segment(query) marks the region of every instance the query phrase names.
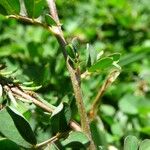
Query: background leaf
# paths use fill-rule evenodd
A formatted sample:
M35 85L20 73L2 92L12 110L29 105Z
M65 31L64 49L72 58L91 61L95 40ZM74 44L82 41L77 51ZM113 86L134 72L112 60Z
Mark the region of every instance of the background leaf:
M101 145L106 148L108 145L106 138L106 133L104 129L103 130L101 125L102 123L101 124L100 119L98 119L93 121L92 121L90 125L90 127L93 139L95 144L96 144L97 148Z
M138 112L138 106L137 108L139 101L138 97L128 94L124 96L119 102L119 108L124 112L130 114L137 114Z
M4 13L4 9L3 9L4 7L8 15L9 14L19 14L20 12L20 5L19 0L0 0L0 5L3 7L0 7L0 12L2 12L2 14L6 14Z
M44 7L44 0L24 0L25 5L27 12L28 16L32 18L36 18L40 16Z
M67 138L62 142L62 145L68 147L75 147L75 148L83 146L81 147L87 147L89 144L89 140L86 135L81 132L76 132L78 131L74 132L71 132Z
M0 149L3 150L20 150L19 146L10 140L3 138L1 139L0 137Z
M139 141L138 140L135 136L130 135L126 137L124 143L124 150L138 150Z
M139 150L150 150L150 139L146 139L144 140L140 143Z
M0 14L7 15L7 11L5 9L1 4L0 6Z

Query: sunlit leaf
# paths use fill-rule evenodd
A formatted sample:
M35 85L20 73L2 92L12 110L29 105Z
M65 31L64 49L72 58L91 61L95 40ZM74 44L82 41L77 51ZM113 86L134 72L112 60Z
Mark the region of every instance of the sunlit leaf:
M101 71L102 70L112 66L113 60L112 58L107 57L99 60L88 69L89 72Z
M108 56L114 59L112 60L114 61L119 61L121 54L119 53L114 53Z

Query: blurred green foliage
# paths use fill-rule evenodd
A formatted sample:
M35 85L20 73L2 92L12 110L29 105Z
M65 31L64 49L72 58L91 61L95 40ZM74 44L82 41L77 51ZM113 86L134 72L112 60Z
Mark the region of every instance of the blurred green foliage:
M80 40L79 49L82 71L83 73L85 70L86 54L86 44L88 43L98 52L104 51L108 55L115 52L121 53L121 57L120 64L122 68L122 72L118 79L107 91L102 98L102 103L99 109L99 116L98 125L93 122L91 127L95 141L98 145L114 145L119 148L123 147L123 139L130 134L134 135L140 139L150 138L150 52L150 1L148 0L79 0L57 0L58 11L61 21L65 36L70 43L73 37L78 37ZM58 105L64 96L70 93L71 85L69 75L66 69L65 62L57 43L56 39L45 30L40 27L34 27L27 24L23 24L12 19L8 20L2 16L0 16L0 63L7 63L7 70L18 70L12 75L22 81L33 81L35 85L42 85L42 88L37 91L51 104ZM88 111L92 102L105 78L109 71L105 71L90 78L83 80L82 85L84 100L87 110ZM31 124L38 138L38 142L48 138L49 122L49 117L38 109L36 111L39 117L35 114L33 118L29 111L25 111L24 114ZM79 119L77 115L74 115L77 110L72 103L73 117L77 120Z

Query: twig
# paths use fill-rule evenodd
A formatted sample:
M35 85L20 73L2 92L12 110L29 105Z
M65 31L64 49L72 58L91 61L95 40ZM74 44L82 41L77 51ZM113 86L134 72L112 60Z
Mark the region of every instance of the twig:
M119 70L115 70L113 71L109 74L107 78L101 87L96 96L95 100L94 100L90 111L89 114L90 119L92 120L96 117L98 110L99 107L101 102L101 98L106 90L116 79L120 73L120 72Z
M50 143L57 141L57 140L65 134L62 133L57 133L56 135L49 139L43 142L38 144L35 146L34 147L34 148L38 149L45 146Z
M23 98L28 99L26 100L31 100L35 105L43 109L48 112L53 113L51 112L55 109L49 107L42 102L31 96L27 94L23 91L16 87L12 87L11 90L13 93L18 95L22 97Z
M47 29L53 33L53 31L51 27L46 24L43 23L36 19L32 19L25 16L17 15L9 15L5 17L8 18L13 18L17 20L32 24L42 26L42 27Z
M70 127L76 131L81 131L81 128L79 124L73 120L71 120L69 124Z

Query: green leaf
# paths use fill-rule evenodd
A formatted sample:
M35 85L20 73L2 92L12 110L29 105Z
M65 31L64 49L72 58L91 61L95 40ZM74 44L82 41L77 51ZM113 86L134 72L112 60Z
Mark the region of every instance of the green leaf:
M90 126L91 132L94 142L97 146L97 149L99 145L103 145L104 147L108 147L108 145L106 137L106 133L102 127L103 126L102 123L99 118L98 119L91 122Z
M71 116L71 111L69 106L67 105L69 104L63 103L59 103L61 104L57 107L56 107L51 116L51 124L53 132L55 133L59 132L63 132L67 130L68 126Z
M150 139L146 139L144 140L140 143L139 150L150 150Z
M77 37L76 37L72 39L71 43L73 47L75 53L77 53L77 52L79 48L79 41Z
M115 53L108 56L110 57L114 60L112 61L119 61L121 54L119 53Z
M27 12L28 16L32 18L36 18L40 16L44 7L44 5L45 1L43 0L24 0L25 5Z
M115 113L115 108L113 106L105 104L102 104L100 109L103 114L107 116L113 116Z
M19 146L15 143L9 140L10 139L3 138L1 139L0 140L0 150L20 150Z
M34 145L37 143L35 136L30 125L26 119L21 115L23 114L21 114L16 110L10 107L7 107L7 110L10 115L12 118L14 122L14 123L16 126L19 132L24 139L28 142Z
M20 85L21 89L30 91L34 91L38 90L43 86L41 85L37 86L29 87L25 86L21 86Z
M0 13L5 14L7 11L7 14L19 14L20 12L20 5L19 0L0 0L0 7L1 5L0 9Z
M122 150L138 150L139 141L138 140L135 136L130 135L126 137L124 143L124 149Z
M73 48L71 44L69 44L65 46L67 53L70 57L74 59L75 57L75 53Z
M62 145L68 147L77 147L75 148L80 147L87 147L89 144L90 143L88 138L84 133L77 131L73 132L71 132L67 138L63 141L62 140Z
M123 130L121 126L117 121L115 124L114 122L111 126L111 130L113 134L114 135L118 136L120 139L123 135Z
M97 53L95 49L91 46L88 44L87 45L86 52L87 50L86 55L87 55L86 58L86 63L88 67L89 67L95 63L97 57Z
M4 109L0 111L0 133L1 133L6 137L17 144L26 148L31 148L32 145L31 145L23 139L19 132L18 131L12 119L6 110L7 109Z
M87 70L90 72L100 71L107 68L111 66L113 62L113 59L109 57L107 57L102 59L101 59L97 61L94 65L93 65Z
M56 26L57 25L57 21L56 23L55 21L51 15L47 14L45 16L45 20L48 25L52 26Z
M48 144L44 149L45 150L58 150L60 148L56 148L58 147L54 144L56 143L50 143L52 144Z
M121 110L122 111L125 113L133 115L138 113L138 104L139 102L137 98L138 98L138 97L128 94L124 96L119 102L119 107Z
M143 52L135 53L130 53L126 55L120 59L119 64L120 66L124 66L128 65L137 61L139 61L146 57L148 55L147 51L141 51Z
M5 9L1 4L0 7L0 14L5 15L7 15L7 11Z

